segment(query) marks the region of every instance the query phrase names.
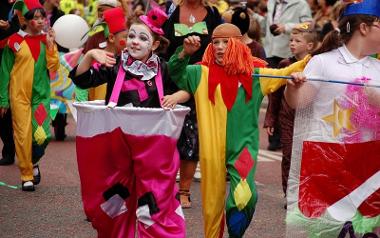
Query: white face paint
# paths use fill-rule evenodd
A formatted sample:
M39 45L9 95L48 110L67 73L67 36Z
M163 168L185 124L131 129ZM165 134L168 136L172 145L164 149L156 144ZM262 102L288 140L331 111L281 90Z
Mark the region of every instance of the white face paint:
M129 30L127 40L127 48L129 55L138 60L145 62L149 57L151 55L153 43L153 37L148 28L148 27L142 24L132 24Z

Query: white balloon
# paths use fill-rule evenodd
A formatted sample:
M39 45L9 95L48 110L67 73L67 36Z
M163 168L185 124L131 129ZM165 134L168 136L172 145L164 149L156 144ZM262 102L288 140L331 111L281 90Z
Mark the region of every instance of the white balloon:
M78 48L83 45L86 41L88 37L87 36L83 37L89 30L89 27L86 21L81 17L77 15L73 14L67 14L57 19L53 26L56 35L55 40L60 46L64 47L69 49Z

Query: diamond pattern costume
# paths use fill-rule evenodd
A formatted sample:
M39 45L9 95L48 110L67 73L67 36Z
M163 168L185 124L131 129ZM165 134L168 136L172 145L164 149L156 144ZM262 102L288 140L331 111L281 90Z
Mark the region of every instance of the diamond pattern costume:
M50 119L49 115L50 107L50 80L47 70L57 70L59 66L58 53L57 49L48 50L46 46L46 35L42 34L35 36L31 36L21 30L9 37L7 46L4 49L0 73L0 107L11 107L12 113L12 121L16 150L22 181L28 181L33 180L33 164L37 163L43 155L50 138Z

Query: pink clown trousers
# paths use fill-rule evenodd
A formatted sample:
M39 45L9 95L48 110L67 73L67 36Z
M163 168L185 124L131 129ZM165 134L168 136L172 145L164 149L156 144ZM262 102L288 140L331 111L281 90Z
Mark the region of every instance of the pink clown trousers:
M174 126L167 120L174 117L170 116L159 121L166 124L148 126L143 123L146 118L142 115L141 120L137 118L126 126L117 127L120 118L104 114L92 115L88 122L86 113L78 112L78 116L77 139L76 137L78 166L81 182L82 196L85 213L91 221L93 226L97 230L99 238L132 238L137 237L141 238L150 237L181 238L185 237L185 223L183 213L177 197L178 190L175 179L179 166L179 158L176 146L178 135L176 130L173 136L168 136L168 130L177 127L176 123L182 126L183 120L173 120ZM107 128L95 129L95 124L108 122L112 125Z

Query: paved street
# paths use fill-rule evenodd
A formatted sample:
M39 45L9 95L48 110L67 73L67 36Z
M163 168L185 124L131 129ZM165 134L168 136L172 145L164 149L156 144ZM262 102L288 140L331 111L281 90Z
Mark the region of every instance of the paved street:
M70 238L74 237L83 238L96 237L96 233L92 228L90 223L86 222L82 208L79 177L77 169L75 149L75 122L70 118L68 128L68 138L63 142L52 141L48 148L40 166L42 175L42 180L35 193L26 193L11 186L20 184L18 168L14 165L0 168L0 238ZM267 140L266 133L262 129L260 146L261 148L257 172L257 182L259 193L259 199L256 213L254 219L244 237L283 238L285 231L284 217L285 219L284 201L281 188L280 165L281 157L279 152L266 152ZM193 208L184 210L187 221L187 238L203 238L203 231L201 215L200 182L194 182L192 189L192 204ZM260 116L262 121L264 113ZM226 232L224 237L228 237Z

